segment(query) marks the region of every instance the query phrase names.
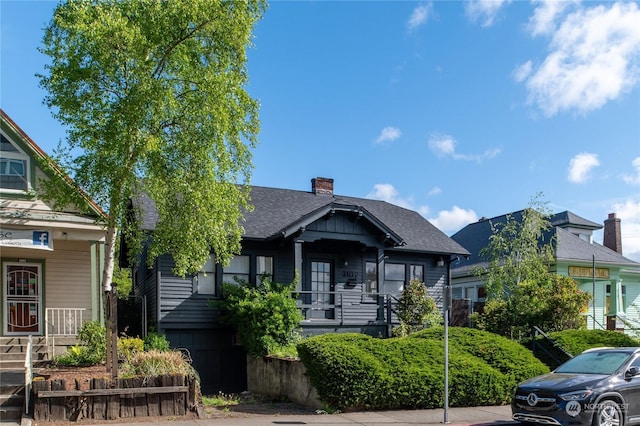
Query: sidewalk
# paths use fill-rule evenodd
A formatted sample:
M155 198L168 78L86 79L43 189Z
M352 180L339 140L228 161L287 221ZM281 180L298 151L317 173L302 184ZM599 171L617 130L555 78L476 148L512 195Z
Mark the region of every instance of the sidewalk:
M435 425L444 423L444 409L433 409L431 410L403 410L360 412L333 414L285 415L266 415L242 417L236 415L226 418L181 420L168 418L162 421L153 421L153 425L168 426L268 426L279 425L306 425L310 426L345 425L377 426L394 425ZM457 407L449 409L449 422L452 426L517 423L511 420L511 411L510 406L483 407ZM120 426L138 426L145 425L144 421L129 423L120 420L100 423L101 424L112 424Z

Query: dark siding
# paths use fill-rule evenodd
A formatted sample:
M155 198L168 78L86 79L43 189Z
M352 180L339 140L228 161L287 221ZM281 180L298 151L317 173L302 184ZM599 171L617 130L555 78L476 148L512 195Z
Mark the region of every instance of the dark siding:
M160 302L160 319L161 327L165 329L174 327L178 324L189 324L192 328L194 325L201 326L210 326L215 325L216 311L208 302L215 296L194 294L192 276L186 276L185 278L173 276L172 270L174 264L170 256L164 255L158 258L158 268L161 277L160 290L161 297Z

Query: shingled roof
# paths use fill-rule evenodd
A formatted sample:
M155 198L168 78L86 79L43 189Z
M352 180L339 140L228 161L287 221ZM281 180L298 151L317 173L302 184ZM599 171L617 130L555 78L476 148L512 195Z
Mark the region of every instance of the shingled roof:
M244 214L245 221L241 225L245 228L243 239L262 240L281 238L286 235L287 229L293 226L300 227L313 222L318 215L333 208L338 209L342 207L361 211L370 220L375 222L388 231L401 243L392 250L450 255L468 255L467 250L449 237L416 212L384 201L328 194L317 194L313 192L256 186L252 186L250 193L253 211ZM133 201L135 206L142 207L143 217L143 230L153 230L157 221L157 214L151 200L145 195Z
M578 228L592 230L602 229L603 225L587 220L567 210L550 216L549 220L552 227L544 240L549 241L555 236L556 242L555 257L557 261L565 261L570 260L582 262L587 261L591 262L594 255L596 262L638 267L639 264L604 246L593 242L586 241L564 228ZM473 267L487 267L487 262L478 255L482 249L488 245L490 236L492 235L491 224L506 223L508 215L514 220L521 220L523 210L508 214L499 216L489 219L483 218L479 221L468 225L450 237L467 249L471 254L468 259L462 259L458 262L453 264L452 268L460 275L470 271Z

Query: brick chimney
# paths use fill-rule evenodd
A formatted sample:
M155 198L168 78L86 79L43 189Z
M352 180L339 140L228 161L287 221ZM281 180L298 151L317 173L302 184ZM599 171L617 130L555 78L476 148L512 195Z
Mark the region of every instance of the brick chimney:
M312 188L312 192L317 195L333 195L333 184L334 180L329 178L318 177L311 179Z
M615 213L609 213L608 218L604 222L604 230L603 245L621 254L622 254L621 231L621 220L617 218Z

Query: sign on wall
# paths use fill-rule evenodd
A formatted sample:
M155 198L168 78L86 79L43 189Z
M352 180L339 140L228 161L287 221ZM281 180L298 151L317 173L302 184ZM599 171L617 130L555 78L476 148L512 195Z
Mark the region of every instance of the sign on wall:
M0 246L26 248L53 250L53 243L52 232L49 230L21 230L2 228L0 230Z
M593 268L591 267L569 266L569 276L573 277L588 278L593 278ZM595 268L595 277L603 279L609 279L609 268Z

